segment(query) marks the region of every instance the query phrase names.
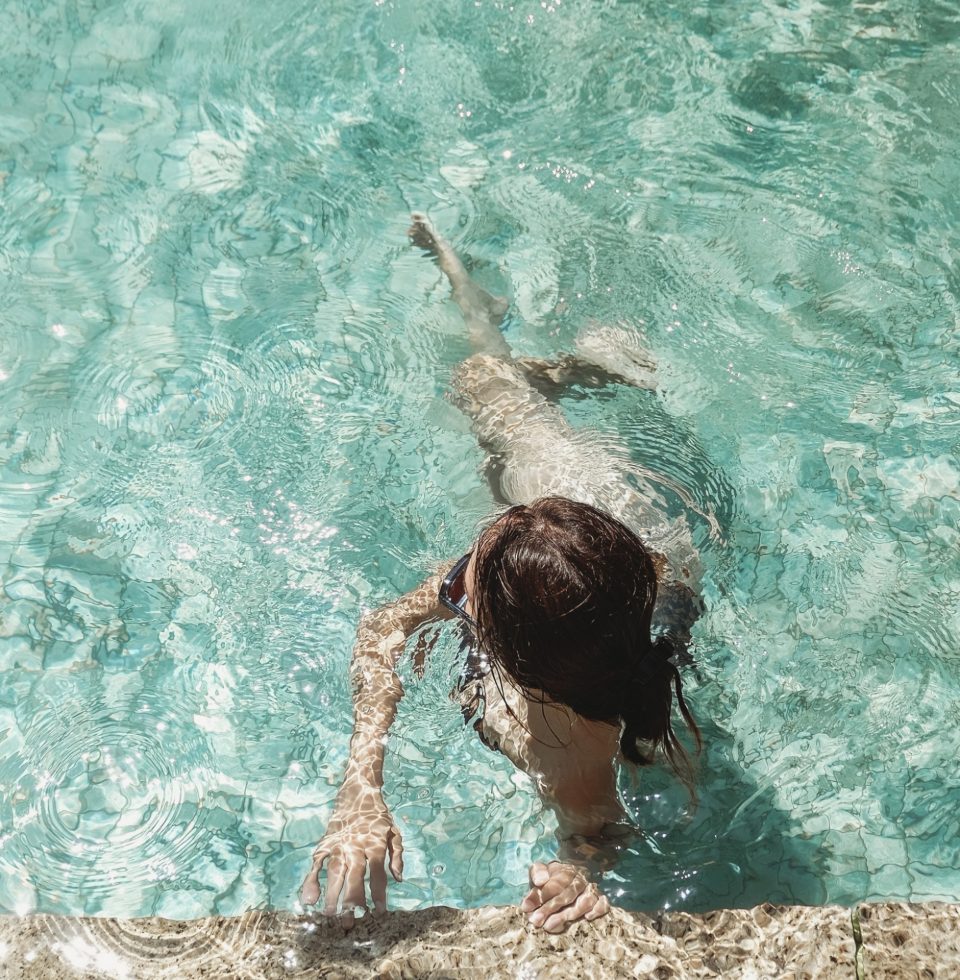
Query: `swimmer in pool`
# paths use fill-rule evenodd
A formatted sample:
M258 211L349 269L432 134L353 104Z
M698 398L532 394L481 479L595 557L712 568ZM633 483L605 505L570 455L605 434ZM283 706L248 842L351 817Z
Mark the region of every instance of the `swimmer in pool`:
M457 696L482 739L532 777L543 800L556 814L561 845L558 859L530 867L530 889L519 906L534 926L558 933L574 921L600 918L610 906L590 876L585 858L629 819L617 793L616 764L648 765L659 753L690 787L692 764L672 725L674 701L699 750L700 734L684 700L678 666L701 606L694 593L700 569L685 521L668 521L648 480L620 455L577 434L543 392L571 382L652 384L650 359L637 350L617 351L617 336L595 331L572 355L553 361L514 359L499 328L507 305L477 286L450 245L433 231L424 215L413 215L411 241L433 255L450 282L476 351L456 372L452 391L485 449L498 458L498 493L511 507L482 531L469 553L401 598L362 617L351 661L355 722L348 764L331 819L300 892L305 905L320 900L320 872L326 867L325 912L350 925L355 908L366 908L366 880L375 910L386 909L387 867L398 882L403 872L403 840L381 795L387 735L403 691L395 669L410 637L428 623L457 617L469 637L471 653Z

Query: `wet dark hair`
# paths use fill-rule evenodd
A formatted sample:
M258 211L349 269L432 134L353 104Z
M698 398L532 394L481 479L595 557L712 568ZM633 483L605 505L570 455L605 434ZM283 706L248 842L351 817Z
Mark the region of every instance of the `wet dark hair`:
M619 746L627 761L648 766L659 748L674 771L693 794L693 769L690 757L671 727L673 696L700 752L701 735L683 697L680 674L671 658L677 651L669 637L651 638L651 618L657 594L656 561L636 535L618 520L588 505L559 497L543 497L530 505L514 506L479 536L475 552L473 606L479 642L491 663L501 666L527 695L540 691L551 701L562 703L589 720L624 725Z

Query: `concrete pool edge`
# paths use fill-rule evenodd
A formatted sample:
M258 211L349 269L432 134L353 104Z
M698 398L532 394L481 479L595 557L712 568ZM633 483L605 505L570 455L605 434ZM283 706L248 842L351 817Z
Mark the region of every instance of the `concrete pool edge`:
M960 904L871 903L851 909L842 907L763 906L703 913L666 912L655 916L616 909L598 923L578 925L560 937L534 932L513 907L488 907L464 911L440 907L359 920L349 933L323 919L273 911L253 911L231 918L215 917L193 920L78 918L44 915L0 916L0 976L6 980L203 978L207 980L272 977L443 977L512 975L530 980L541 977L737 977L883 978L960 976Z

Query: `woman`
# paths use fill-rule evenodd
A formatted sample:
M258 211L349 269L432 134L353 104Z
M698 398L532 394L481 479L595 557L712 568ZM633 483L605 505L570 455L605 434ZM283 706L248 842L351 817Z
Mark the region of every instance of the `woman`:
M386 864L397 881L402 873L402 839L382 798L384 747L402 690L395 668L409 636L430 621L459 616L472 637L473 649L461 692L468 717L485 705L475 726L483 739L533 777L542 798L556 813L565 859L531 866L530 890L520 905L533 925L557 933L578 919L595 920L610 908L568 842L597 836L627 819L616 790L616 759L644 766L658 749L689 786L690 762L670 723L674 698L699 747L699 733L684 701L676 662L699 610L691 589L677 579L695 579L695 556L685 523L665 521L652 490L645 495L626 484L623 459L578 437L535 385L555 385L570 379L611 380L603 357L569 357L557 362L514 361L499 329L506 305L476 286L449 245L435 234L422 216L415 215L410 237L433 254L449 279L478 353L462 364L454 383L460 406L469 414L482 445L498 456L500 494L515 505L480 534L472 550L450 569L431 578L409 594L361 618L351 666L355 719L348 764L332 817L300 894L305 904L318 902L320 869L327 868L325 914L341 914L348 925L354 908L366 906L366 875L375 909L386 908ZM626 521L668 553L655 557ZM671 627L654 640L653 623Z

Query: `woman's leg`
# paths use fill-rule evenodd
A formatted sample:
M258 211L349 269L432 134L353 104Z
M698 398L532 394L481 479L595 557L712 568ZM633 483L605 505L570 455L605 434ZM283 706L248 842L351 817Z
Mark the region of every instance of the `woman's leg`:
M424 214L414 212L409 233L412 242L432 255L451 284L453 297L463 315L474 351L510 360L521 370L529 382L544 394L551 395L571 386L601 387L613 384L624 384L654 390L657 385L653 375L656 365L651 355L638 345L635 335L625 329L592 323L582 330L576 341L577 352L550 359L527 357L514 359L500 328L509 305L505 299L493 296L474 282L450 243L437 233Z
M512 357L510 349L500 331L500 327L509 305L505 299L493 296L473 281L462 262L448 242L433 229L426 215L414 212L412 216L412 223L408 233L413 243L433 255L451 284L453 297L464 317L475 352L491 354L508 359Z

